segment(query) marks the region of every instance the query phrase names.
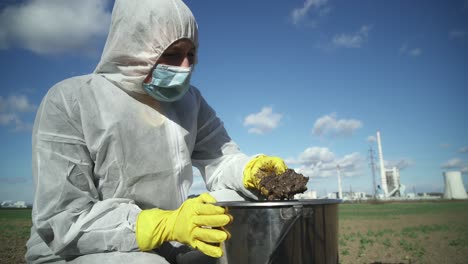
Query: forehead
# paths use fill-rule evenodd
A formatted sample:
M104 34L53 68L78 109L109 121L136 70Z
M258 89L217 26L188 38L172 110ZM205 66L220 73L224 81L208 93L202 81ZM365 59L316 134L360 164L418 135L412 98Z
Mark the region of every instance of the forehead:
M195 47L191 40L185 39L180 39L175 42L168 47L167 50L188 50L195 49Z

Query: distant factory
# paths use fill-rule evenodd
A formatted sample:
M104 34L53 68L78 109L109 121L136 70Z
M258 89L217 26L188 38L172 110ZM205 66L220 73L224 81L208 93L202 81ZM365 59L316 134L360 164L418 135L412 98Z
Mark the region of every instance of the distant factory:
M379 194L379 198L398 197L405 196L405 186L400 183L400 176L399 169L396 167L389 168L385 168L383 155L382 144L381 140L380 131L377 131L377 144L378 148L379 162L381 182L380 189L382 194Z
M24 201L14 201L9 200L5 201L2 201L0 204L0 208L27 208L32 206L30 205Z
M468 198L461 175L460 171L443 172L445 186L443 195L433 196L426 194L418 195L414 193L406 193L406 187L400 181L400 173L398 167L385 168L383 156L382 143L380 133L380 131L377 131L377 140L379 159L381 183L379 187L380 192L377 198L382 199L419 199L430 198L435 199L439 198L448 199L468 199Z
M444 193L416 193L413 186L413 192L410 193L406 192L406 186L401 183L400 170L397 166L385 167L383 154L382 141L380 131L376 131L376 137L378 152L378 165L379 169L380 183L376 182L375 168L372 148L370 149L371 157L370 156L372 172L374 194L367 194L364 192L355 192L351 191L347 192L342 192L341 173L341 168L337 164L337 175L338 191L329 193L321 197L317 197L317 192L314 190L295 196L296 199L314 199L318 198L341 199L346 201L374 199L385 200L412 200L417 199L421 200L432 199L468 199L468 196L464 186L463 179L460 171L451 171L443 172L444 189Z

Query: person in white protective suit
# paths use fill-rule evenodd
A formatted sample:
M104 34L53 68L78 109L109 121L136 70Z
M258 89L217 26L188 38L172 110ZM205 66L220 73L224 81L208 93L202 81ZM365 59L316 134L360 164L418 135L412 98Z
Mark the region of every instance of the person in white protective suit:
M242 153L228 135L216 113L206 102L198 89L190 85L190 77L195 65L198 45L196 21L187 6L181 0L115 0L109 34L99 63L92 74L71 78L58 83L48 91L38 110L33 131L33 172L35 183L35 196L32 215L33 225L27 247L26 262L34 263L211 263L223 254L220 244L230 236L223 227L233 219L223 208L213 204L217 200L206 192L195 198L186 199L192 180L192 165L199 169L209 191L233 190L247 197L258 199L267 192L259 187L258 170L284 171L286 166L281 158L262 155L250 157Z

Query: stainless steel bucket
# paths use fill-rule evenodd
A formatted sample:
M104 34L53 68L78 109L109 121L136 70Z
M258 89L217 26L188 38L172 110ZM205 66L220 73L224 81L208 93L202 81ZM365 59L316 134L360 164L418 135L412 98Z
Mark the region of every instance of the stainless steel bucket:
M225 228L231 233L231 238L223 244L224 255L218 260L218 264L289 264L338 263L338 205L342 200L330 199L315 199L313 200L299 200L255 202L240 201L232 202L218 202L217 205L225 207L235 220Z

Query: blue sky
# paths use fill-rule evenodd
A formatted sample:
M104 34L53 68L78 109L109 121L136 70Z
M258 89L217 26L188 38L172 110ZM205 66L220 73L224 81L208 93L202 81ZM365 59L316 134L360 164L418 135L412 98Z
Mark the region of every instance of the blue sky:
M399 166L402 183L411 191L424 192L443 191L443 171L460 169L466 186L468 182L468 94L468 1L406 1L361 0L356 1L312 0L272 1L204 1L186 0L198 21L200 33L199 61L191 82L197 86L222 119L228 131L244 152L250 155L261 153L283 157L289 166L311 177L308 188L322 194L338 190L336 165L341 165L343 190L372 192L372 176L370 167L369 148L377 149L374 139L377 130L381 131L384 157L387 167ZM69 77L92 72L99 60L109 25L112 1L46 1L1 1L0 7L0 65L2 72L0 95L0 200L32 200L34 190L31 172L31 130L37 108L48 89L57 82ZM199 193L205 187L196 171L192 193Z

